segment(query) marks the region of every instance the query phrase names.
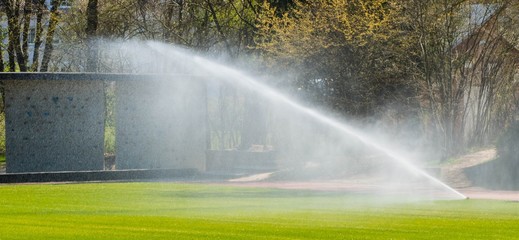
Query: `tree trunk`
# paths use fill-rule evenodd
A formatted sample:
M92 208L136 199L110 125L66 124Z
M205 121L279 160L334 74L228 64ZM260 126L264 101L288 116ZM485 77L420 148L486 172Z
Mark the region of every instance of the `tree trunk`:
M39 59L40 48L42 43L43 28L42 24L43 14L46 8L45 4L45 0L39 0L37 4L38 4L36 9L37 11L36 18L35 39L33 57L33 62L31 68L32 71L38 71L40 62Z
M215 24L217 30L220 35L221 39L224 43L226 49L230 57L231 55L232 57L232 52L231 47L226 36L225 35L218 19L218 17L216 11L213 6L213 5L210 0L206 0L206 2L208 5L208 7L212 16L214 24Z
M95 40L97 31L98 23L98 0L89 0L87 8L87 24L86 28L87 44L88 44L87 49L87 61L86 70L89 72L97 72L97 64L98 54Z
M16 7L14 6L19 3L6 0L2 0L2 1L7 18L8 26L8 50L9 72L16 72L16 42L20 43L19 42L19 38L18 23L18 17L16 13Z
M31 15L32 9L32 5L33 4L28 1L26 1L24 5L23 17L23 21L22 42L22 50L23 64L26 72L28 69L29 60L28 62L29 55L28 52L28 40L30 28Z
M3 113L5 110L5 94L4 81L0 81L0 90L1 100L0 113ZM5 67L4 64L3 57L0 57L0 71L3 72L4 72ZM3 56L4 53L3 48L3 47L0 43L0 56Z
M20 10L20 3L18 2L13 5L15 6L11 5L11 15L8 20L8 25L10 25L10 33L12 30L12 37L9 41L13 41L14 50L16 55L16 59L18 64L19 69L22 73L27 71L25 59L21 46L20 35L20 20L19 22L20 13L19 8Z
M172 2L166 2L164 8L164 17L163 36L163 40L167 42L169 42L171 41L170 37L171 38L172 25L171 21L172 21L174 10L174 6Z
M4 72L5 66L3 57L0 57L0 72ZM0 56L4 56L4 52L3 45L0 44Z
M50 60L53 50L53 39L56 28L58 21L59 16L58 9L59 5L60 7L61 0L53 0L51 4L52 5L50 15L50 20L45 43L45 47L40 71L43 72L47 72Z

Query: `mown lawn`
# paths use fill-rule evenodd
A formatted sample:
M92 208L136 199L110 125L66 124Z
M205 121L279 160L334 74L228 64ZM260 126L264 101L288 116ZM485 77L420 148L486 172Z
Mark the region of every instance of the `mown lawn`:
M310 191L231 187L203 184L157 183L96 183L88 184L32 185L0 185L0 239L233 239L515 239L519 238L519 202L469 200L445 201L406 201L398 203L372 196Z

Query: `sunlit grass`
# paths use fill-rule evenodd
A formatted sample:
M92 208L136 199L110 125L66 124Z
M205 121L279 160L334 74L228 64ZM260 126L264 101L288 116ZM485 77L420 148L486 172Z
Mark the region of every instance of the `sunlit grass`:
M0 185L0 239L497 239L516 238L519 230L519 202L465 200L451 201L404 201L399 203L371 196L311 191L280 190L257 188L242 188L200 184L154 183L102 183L96 184L34 185Z

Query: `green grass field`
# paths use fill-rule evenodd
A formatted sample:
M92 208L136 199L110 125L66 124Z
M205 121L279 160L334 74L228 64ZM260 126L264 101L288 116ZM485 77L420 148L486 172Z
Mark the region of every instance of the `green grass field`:
M515 239L519 238L519 202L473 200L388 202L373 196L311 191L232 187L202 184L158 183L100 183L96 184L26 185L0 185L0 239L233 239Z

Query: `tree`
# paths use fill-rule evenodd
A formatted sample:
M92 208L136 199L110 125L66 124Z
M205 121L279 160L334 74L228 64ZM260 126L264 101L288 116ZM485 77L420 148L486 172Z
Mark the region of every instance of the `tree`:
M23 12L22 21L23 25L22 34L22 46L21 50L22 56L22 63L20 69L22 71L28 71L29 69L28 60L29 56L28 51L28 43L29 45L28 39L29 35L30 27L31 16L33 11L34 6L33 2L29 1L26 1L23 5Z
M87 46L88 44L87 51L88 51L87 58L87 68L86 66L87 71L93 72L97 71L97 49L95 41L98 24L98 0L89 0L87 7L87 25L85 30L87 37Z
M54 49L53 40L54 42L54 34L56 30L59 20L60 14L58 10L59 10L59 6L61 5L61 0L52 0L51 5L51 7L49 19L49 26L48 26L44 49L40 72L47 72L49 67L49 63Z
M468 146L480 146L492 143L504 128L514 120L516 107L514 101L514 97L518 84L515 78L518 72L519 66L518 56L519 32L510 29L517 29L518 20L515 16L519 10L519 3L512 1L504 1L496 7L493 15L471 35L465 40L466 46L460 50L470 54L469 63L464 65L460 71L459 78L470 78L474 83L467 95L466 118L467 126Z
M29 35L32 15L37 14L37 30L41 36L42 23L43 14L45 10L44 4L44 0L35 0L31 1L27 0L2 0L1 2L7 18L8 32L8 51L7 51L9 62L9 67L10 71L17 71L15 70L26 71L37 69L37 64L30 67L29 58L28 46L29 44ZM35 47L35 53L41 44L41 40L37 39L37 47ZM36 56L35 60L39 58L36 52Z
M23 60L23 56L21 56L20 41L19 17L20 1L14 0L2 0L2 4L7 17L8 27L8 54L9 68L11 72L16 71L16 63L17 65L16 59L21 60L22 65L20 67L24 67Z
M330 1L295 2L293 8L282 14L266 2L260 15L256 40L257 47L271 69L295 69L296 79L293 83L298 92L327 104L332 108L349 116L366 117L376 115L390 105L403 106L400 116L409 115L420 120L424 137L440 149L440 158L445 159L471 146L480 146L495 140L495 132L512 119L514 106L511 100L517 84L512 81L517 72L517 34L509 29L517 29L516 5L515 1L505 0L480 3L466 0L422 1L383 1L336 0ZM474 14L474 8L487 11Z
M407 55L409 44L406 39L400 38L406 31L402 26L404 22L400 15L401 5L395 2L385 1L337 0L333 1L310 1L306 3L297 0L293 9L279 16L276 9L265 3L258 25L259 31L256 39L257 47L272 66L281 66L281 68L296 69L298 79L296 83L297 87L308 94L313 95L313 99L326 103L333 108L350 116L367 116L373 114L379 105L385 104L384 97L399 91L397 85L405 85L403 81L409 77L407 70L410 59Z
M443 160L461 152L469 146L479 146L489 142L492 138L489 130L491 125L497 124L495 117L498 113L498 109L504 106L511 93L510 83L517 65L508 54L512 48L502 44L512 39L504 41L504 31L498 30L499 20L511 1L503 1L491 4L474 4L469 1L410 1L408 7L412 26L418 37L416 43L420 50L417 61L417 67L421 84L422 99L421 103L425 113L423 121L431 136L440 148Z
M44 28L42 23L43 19L44 11L46 11L45 0L37 0L35 4L36 17L35 36L33 54L33 62L31 68L31 70L35 72L39 70L39 62L40 64L39 58L40 48L42 44L42 40L43 32Z

